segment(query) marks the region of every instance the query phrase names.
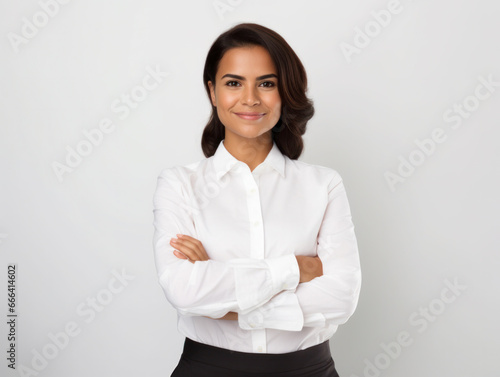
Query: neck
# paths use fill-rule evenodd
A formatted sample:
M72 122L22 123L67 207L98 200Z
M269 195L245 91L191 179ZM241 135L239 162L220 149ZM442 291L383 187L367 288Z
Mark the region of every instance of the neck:
M224 146L228 152L238 160L247 164L252 171L265 160L273 146L273 141L270 134L265 134L255 138L229 137L227 134L223 142Z

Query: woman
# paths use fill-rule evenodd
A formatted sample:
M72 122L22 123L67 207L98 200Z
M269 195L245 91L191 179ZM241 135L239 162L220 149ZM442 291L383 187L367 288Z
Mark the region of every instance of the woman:
M205 159L186 165L167 168L160 173L154 199L154 249L159 281L168 300L178 311L178 329L186 338L181 359L172 376L277 376L338 377L328 342L339 326L346 322L357 306L361 282L360 261L348 202L341 176L333 169L299 161L307 122L315 114L312 102L306 97L307 79L302 63L284 39L274 31L258 24L244 23L230 29L219 36L209 50L202 78L213 110L210 119L204 130L201 143Z

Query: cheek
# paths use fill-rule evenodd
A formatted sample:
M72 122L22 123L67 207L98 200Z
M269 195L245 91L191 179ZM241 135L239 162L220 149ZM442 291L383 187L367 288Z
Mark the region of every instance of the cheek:
M266 94L265 102L267 103L268 107L272 108L273 110L275 109L279 109L281 106L281 99L279 94L276 90L275 92L269 93Z
M280 113L281 111L281 109L282 103L280 98L279 95L276 95L271 98L269 103L271 108L272 108L275 113Z
M234 93L226 92L222 91L218 93L218 103L221 108L221 110L225 110L234 106L234 105L238 100L238 96Z

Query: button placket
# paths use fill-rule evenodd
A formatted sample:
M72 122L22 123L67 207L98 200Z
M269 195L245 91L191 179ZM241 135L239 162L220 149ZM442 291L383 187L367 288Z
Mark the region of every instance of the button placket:
M264 237L262 215L258 185L251 173L245 176L244 182L246 191L250 230L250 254L252 258L260 259L264 259Z
M251 330L252 335L253 351L255 352L262 353L267 352L266 340L266 336L265 329L259 329L255 330Z
M245 172L244 184L246 189L250 231L250 254L252 258L260 259L264 259L264 235L260 197L258 187L259 179L250 172ZM252 336L252 347L254 352L262 353L266 352L267 347L266 342L266 330L256 328L259 324L252 320L249 326L255 329L251 330Z

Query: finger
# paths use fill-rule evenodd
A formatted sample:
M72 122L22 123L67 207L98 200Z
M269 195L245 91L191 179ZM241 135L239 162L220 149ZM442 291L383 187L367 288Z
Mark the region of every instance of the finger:
M190 261L192 261L189 258L180 252L176 250L173 251L175 252L173 252L176 257L180 259L186 259ZM193 261L192 263L194 263Z
M206 254L203 247L194 242L191 242L185 239L171 239L171 245L176 248L182 253L187 256L190 260L195 261L204 261L209 259L205 256ZM197 241L196 238L192 240Z
M203 246L202 242L195 238L188 235L178 235L181 236L181 239L191 242L192 246L203 260L208 260L209 258L204 247Z
M182 241L183 245L186 245L198 255L200 259L198 260L207 260L209 259L207 254L201 242L195 238L192 237L188 235L184 235L180 234L178 236L180 241Z
M196 261L200 260L199 256L190 248L185 246L180 240L171 240L170 242L171 246L175 248L179 252L183 254L188 259L191 261Z

